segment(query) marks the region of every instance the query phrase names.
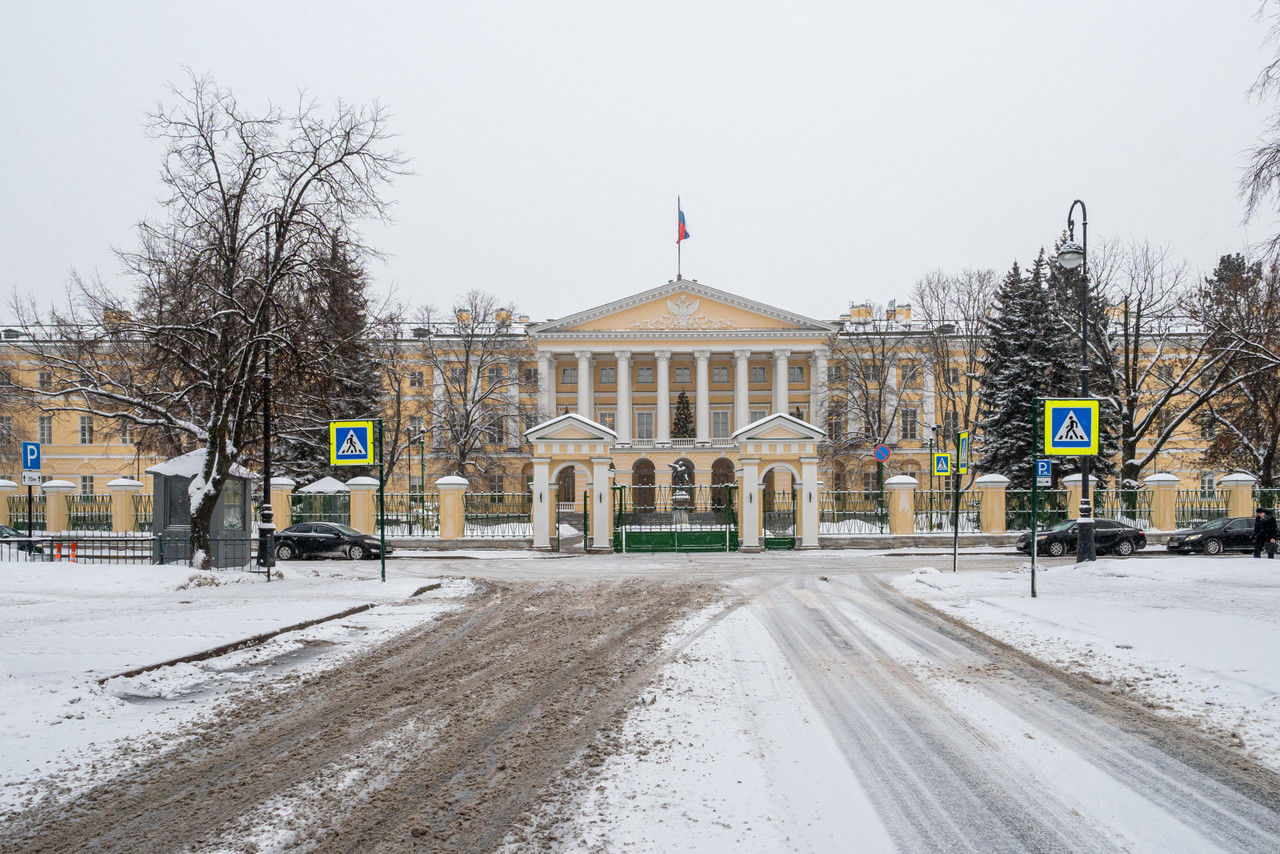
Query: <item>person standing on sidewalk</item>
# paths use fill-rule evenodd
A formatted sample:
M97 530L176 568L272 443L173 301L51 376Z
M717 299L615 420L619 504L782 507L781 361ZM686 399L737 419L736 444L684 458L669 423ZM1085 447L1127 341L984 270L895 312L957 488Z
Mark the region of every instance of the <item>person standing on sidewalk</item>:
M1277 549L1277 522L1272 510L1264 508L1257 508L1254 524L1254 547L1253 558L1260 558L1262 552L1265 547L1269 559L1274 559Z

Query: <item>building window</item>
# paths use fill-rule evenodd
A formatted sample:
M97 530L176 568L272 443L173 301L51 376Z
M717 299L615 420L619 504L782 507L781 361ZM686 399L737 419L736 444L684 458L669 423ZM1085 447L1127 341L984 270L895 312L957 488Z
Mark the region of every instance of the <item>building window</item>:
M499 494L503 493L505 487L504 476L500 473L495 473L488 476L488 488L490 493L495 494Z
M11 416L0 416L0 445L7 445L12 441L13 435L13 420Z
M862 484L862 488L864 492L872 493L877 492L878 488L877 472L864 472L861 476Z
M1200 476L1200 488L1202 493L1206 495L1213 495L1217 489L1217 476L1213 473L1202 473Z
M1200 438L1207 440L1213 440L1216 436L1216 424L1210 417L1200 419L1199 428Z
M503 376L501 368L495 366L491 366L488 372L489 383L491 387L501 386L503 383Z
M728 366L714 366L712 369L712 381L715 383L729 383L729 370Z
M643 440L651 440L655 439L654 424L655 413L650 411L637 411L635 414L635 438Z
M53 439L52 428L52 416L38 416L37 429L37 441L42 444L51 444Z
M421 495L423 492L423 477L419 474L411 474L409 476L409 492L412 494Z
M763 409L751 409L749 412L749 424L763 419L769 414L767 410Z
M424 385L424 372L420 371L410 371L408 376L410 381L408 383L410 388L422 388Z
M522 379L522 384L529 386L534 386L537 382L537 370L533 368L524 368L521 373Z
M597 422L606 427L612 430L616 430L616 412L611 410L602 410L597 412Z
M654 368L651 366L638 366L636 370L638 384L652 384L654 381Z
M951 440L956 436L957 430L957 413L953 411L945 411L943 421L943 438L947 440Z
M899 365L900 377L900 388L913 388L918 387L920 380L920 376L919 363L912 361L900 361Z
M919 431L918 412L914 409L904 409L900 414L901 434L899 439L908 440L919 440Z
M804 381L804 365L788 365L788 381L791 383L799 383Z
M466 375L465 368L460 366L450 368L450 381L455 384L455 387L461 386L466 380Z
M762 383L766 382L766 370L764 365L751 365L749 368L749 381L752 383Z
M120 424L119 430L120 438L121 445L132 445L134 441L133 434L133 424L125 422Z
M505 417L500 414L492 414L487 419L485 425L485 430L486 442L493 445L499 445L505 442Z
M727 439L730 435L730 410L713 410L711 413L711 437L715 439Z
M843 373L842 366L838 364L831 365L828 365L827 372L827 378L829 383L839 383L843 381Z
M845 413L838 411L830 411L827 417L827 434L828 438L834 440L842 438L844 434L844 429Z
M408 432L411 440L417 441L422 438L424 431L424 417L420 415L414 415L408 417Z
M691 367L686 365L674 367L674 381L678 384L687 384L691 382Z
M38 374L38 387L43 390L51 389L52 385L52 374L48 371L40 371Z
M600 383L605 384L612 384L616 383L616 368L611 366L600 367Z
M561 382L565 385L576 385L578 381L577 371L577 367L566 367L562 369Z
M807 421L807 407L796 405L789 414L798 419L803 421Z
M540 422L539 414L535 412L526 412L523 416L523 420L524 430L527 431L537 426Z
M959 385L960 381L960 370L955 367L949 367L946 371L946 379L949 386L955 387Z
M94 495L94 476L90 475L83 475L79 477L79 495Z
M81 415L79 419L79 438L80 444L92 444L94 440L93 437L93 421L91 416Z

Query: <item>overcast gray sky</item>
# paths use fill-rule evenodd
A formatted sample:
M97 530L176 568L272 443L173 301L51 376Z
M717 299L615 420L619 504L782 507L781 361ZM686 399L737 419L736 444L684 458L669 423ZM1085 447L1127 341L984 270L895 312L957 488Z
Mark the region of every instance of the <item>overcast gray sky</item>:
M1061 230L1072 198L1087 201L1093 231L1169 244L1199 270L1265 236L1266 222L1244 229L1236 186L1245 155L1269 111L1245 94L1267 56L1255 0L1155 0L839 2L443 3L257 2L6 3L0 46L0 91L6 115L0 141L0 287L44 295L62 287L71 268L119 278L111 247L132 245L134 222L156 209L159 145L143 136L143 115L189 67L213 75L246 103L290 102L302 86L323 100L383 101L417 174L396 182L396 223L368 232L390 258L372 271L409 303L444 303L469 287L495 291L538 318L558 316L663 283L675 275L675 199L681 194L692 238L684 245L685 277L810 314L834 318L851 300L903 298L917 278L933 268L997 267L1029 258Z

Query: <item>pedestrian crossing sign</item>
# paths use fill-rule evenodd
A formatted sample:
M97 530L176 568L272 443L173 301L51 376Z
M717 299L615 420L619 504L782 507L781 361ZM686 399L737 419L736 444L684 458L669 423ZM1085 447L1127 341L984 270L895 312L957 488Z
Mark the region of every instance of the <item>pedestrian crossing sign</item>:
M958 451L956 465L958 474L967 474L969 467L970 441L970 433L966 430L958 433Z
M330 461L332 465L371 465L375 462L373 442L373 421L333 421L329 423L330 445Z
M933 455L933 472L934 476L950 476L952 455L944 452L935 452Z
M1099 402L1093 399L1046 399L1044 403L1044 454L1051 455L1095 456L1099 454Z

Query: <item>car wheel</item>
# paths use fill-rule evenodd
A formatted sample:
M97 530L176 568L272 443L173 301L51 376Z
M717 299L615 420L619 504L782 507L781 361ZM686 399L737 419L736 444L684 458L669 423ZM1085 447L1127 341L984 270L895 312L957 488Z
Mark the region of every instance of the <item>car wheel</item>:
M356 544L349 544L345 550L348 558L352 560L361 560L365 558L367 554L367 550L362 545Z
M1120 556L1128 556L1133 554L1135 550L1135 546L1132 540L1128 539L1121 539L1117 544L1115 548L1115 553Z
M282 543L276 546L276 556L278 560L285 561L290 561L296 559L298 554L295 548L291 545L287 543Z
M1050 556L1059 557L1065 553L1066 548L1064 543L1060 541L1051 541L1047 547L1047 551Z
M1204 550L1206 555L1217 555L1222 553L1223 549L1223 545L1221 540L1214 538L1210 538L1204 542Z

